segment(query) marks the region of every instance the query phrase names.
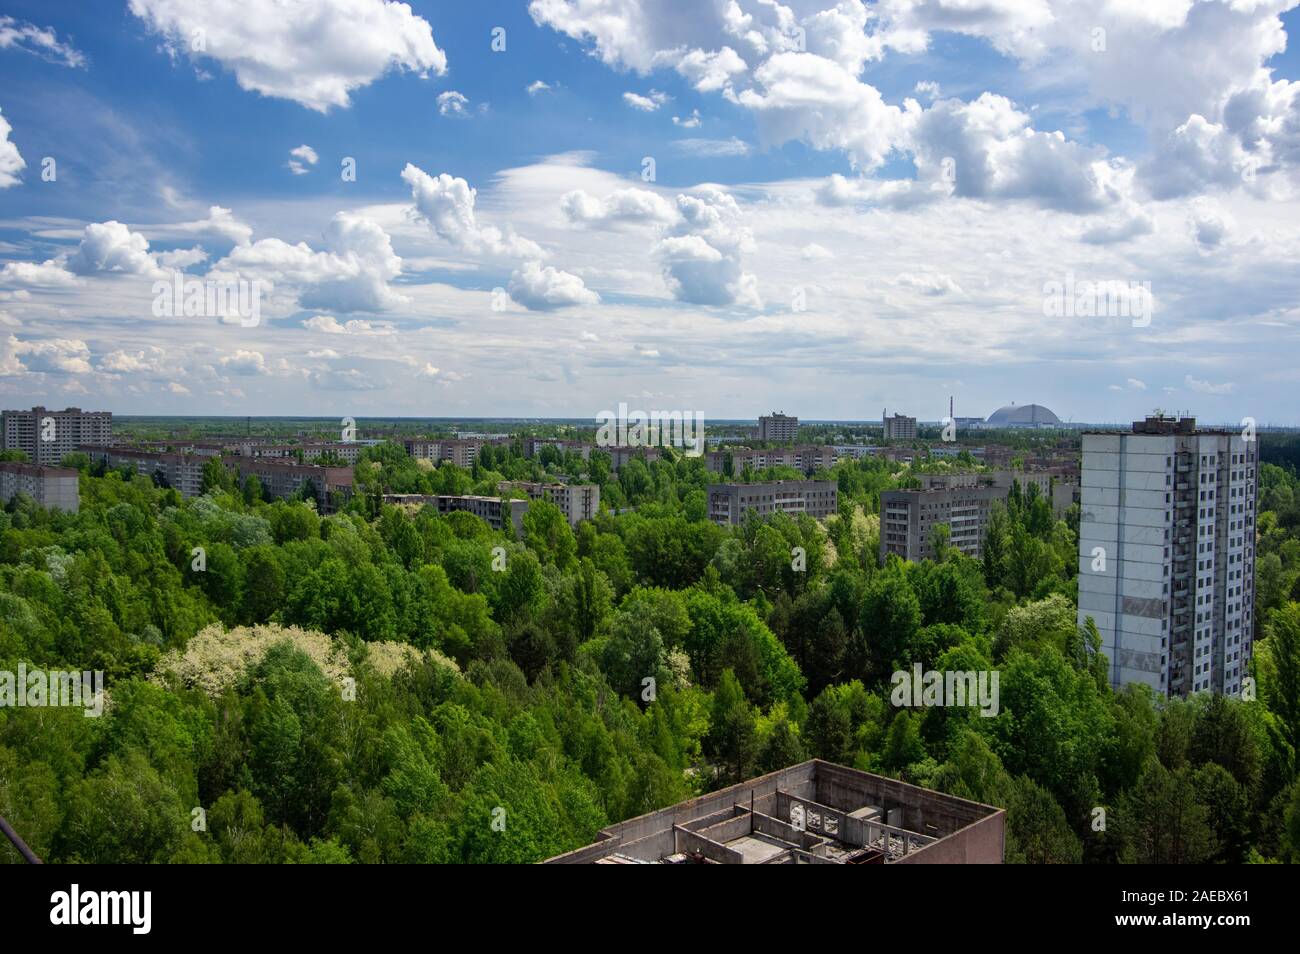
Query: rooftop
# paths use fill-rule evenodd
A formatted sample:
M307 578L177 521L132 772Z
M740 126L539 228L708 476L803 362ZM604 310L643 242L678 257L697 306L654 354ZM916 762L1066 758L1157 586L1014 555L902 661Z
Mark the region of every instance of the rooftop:
M1005 814L1003 810L824 761L812 760L601 829L594 844L549 859L544 863L651 864L807 864L1002 863L1004 850Z

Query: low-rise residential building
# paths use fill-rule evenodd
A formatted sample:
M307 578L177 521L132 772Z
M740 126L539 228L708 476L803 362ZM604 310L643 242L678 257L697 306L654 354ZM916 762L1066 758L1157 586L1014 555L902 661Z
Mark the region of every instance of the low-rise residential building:
M228 465L237 469L241 487L249 476L256 476L266 498L283 498L296 495L308 483L321 512L332 512L338 503L351 495L353 487L353 469L349 467L333 467L266 458L241 457L229 460Z
M240 447L240 456L290 460L301 458L304 462L315 461L325 458L335 458L354 466L366 445L356 442L309 442L296 444L251 444Z
M202 479L204 466L212 457L195 454L153 451L134 447L103 447L83 444L76 449L85 454L94 462L104 462L109 469L126 468L161 485L177 490L184 497L196 496L202 493Z
M523 519L530 505L529 500L472 495L445 495L387 494L382 498L385 504L407 507L434 506L441 516L454 512L466 512L482 519L492 528L499 531L508 526L516 538L522 535Z
M616 472L622 467L634 459L641 459L647 464L659 460L662 456L659 448L650 446L609 445L596 448L610 456L611 464L611 470Z
M18 494L25 494L42 507L74 513L79 510L79 473L75 469L56 467L9 461L0 463L0 501L6 504Z
M504 493L514 490L519 490L527 494L530 500L546 499L556 505L564 514L571 525L576 526L581 520L594 518L599 510L600 494L599 485L588 483L579 484L520 482L501 481L498 485L498 490Z
M836 513L838 508L837 485L834 481L800 480L789 480L755 483L730 483L708 485L708 518L717 524L732 525L741 523L746 512L755 511L761 516L768 516L778 512L792 515L806 513L819 520Z
M536 457L543 447L552 447L564 453L577 453L585 460L589 459L593 445L589 442L575 440L555 438L528 437L523 440L524 456L529 459Z
M713 473L725 473L726 461L729 456L732 463L731 474L739 474L747 468L754 471L780 466L791 467L809 473L822 469L828 470L835 464L837 457L835 449L829 446L801 446L794 447L767 449L736 448L729 450L707 452L706 468Z

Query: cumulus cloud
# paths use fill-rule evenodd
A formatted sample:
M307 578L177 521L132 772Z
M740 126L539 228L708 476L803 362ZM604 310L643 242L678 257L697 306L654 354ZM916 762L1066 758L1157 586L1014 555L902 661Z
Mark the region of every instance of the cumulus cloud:
M316 165L318 161L318 154L311 146L304 144L289 151L290 158L287 164L293 175L301 175L306 174L310 171L310 167Z
M16 145L8 139L13 128L4 117L0 114L0 189L11 187L20 183L19 173L25 168L26 164L19 152Z
M674 115L671 120L675 126L692 129L701 126L702 120L698 109L693 109L691 115L685 118Z
M539 261L527 261L512 273L507 291L512 299L530 310L546 311L571 306L597 303L600 299L595 292L587 288L580 277L550 266L543 267Z
M154 240L180 240L195 239L226 245L243 245L248 243L253 233L251 226L235 218L232 210L214 205L209 208L207 218L176 223L139 226L140 230Z
M742 268L742 255L753 248L752 233L742 225L739 206L731 195L716 189L706 189L695 195L678 194L676 202L679 219L656 244L653 252L661 263L664 280L673 297L681 301L707 305L744 305L757 307L761 304L755 276Z
M536 243L517 235L508 226L505 230L479 223L475 212L476 190L464 179L443 173L434 178L409 162L401 174L404 181L410 186L417 213L442 239L463 250L495 256L536 259L544 257L544 252Z
M388 322L374 322L358 319L354 319L342 322L330 315L319 315L301 321L302 326L319 332L332 334L373 335L390 335L396 332L395 326Z
M82 238L77 248L66 260L66 268L76 275L90 275L98 273L109 273L144 276L157 279L166 276L166 270L159 265L155 255L149 252L149 242L143 235L114 220L101 223L93 223L85 227Z
M469 118L468 106L469 99L457 91L451 90L439 94L436 99L439 112L443 117L462 118Z
M70 44L60 40L54 28L40 27L28 22L19 21L10 16L0 16L0 50L19 50L29 53L49 62L73 68L80 68L86 65L86 57Z
M65 375L86 373L92 370L89 360L90 351L86 343L81 339L57 338L36 341L19 339L11 333L0 351L0 375L20 375L27 372Z
M407 4L385 0L317 0L311 4L288 4L274 0L130 0L129 9L152 31L160 35L173 58L184 53L196 59L211 58L232 72L241 88L270 97L284 98L321 112L350 105L350 92L368 85L391 70L407 70L421 75L445 73L447 65L445 53L436 45L429 22L415 15Z
M541 80L536 80L525 89L530 96L536 96L554 89L551 85Z
M670 97L666 94L652 89L648 95L643 95L633 92L623 92L623 99L625 103L635 109L646 112L654 112L669 101Z
M755 87L741 91L737 101L754 112L763 138L778 144L799 138L819 149L844 150L861 169L876 169L905 137L907 127L903 110L885 102L876 87L858 81L853 74L834 61L813 54L781 53L765 61L754 73Z
M229 355L224 356L218 361L222 369L234 374L250 376L264 375L269 373L263 353L253 350L240 349Z
M318 252L303 242L291 245L279 239L265 239L235 248L212 268L212 277L225 278L235 275L245 279L269 281L278 288L283 283L296 290L300 307L344 311L385 311L408 300L392 290L388 283L401 273L402 261L394 252L388 234L373 220L353 213L339 212L334 216L324 234L324 249Z
M570 222L601 227L615 227L626 224L658 223L665 224L674 221L678 214L673 203L653 191L635 188L622 188L614 191L602 199L591 195L582 190L575 190L564 195L561 200L561 210Z
M133 351L122 349L113 351L103 356L99 361L98 367L101 372L118 375L137 375L162 376L174 367L165 349L157 346L150 346L141 350Z

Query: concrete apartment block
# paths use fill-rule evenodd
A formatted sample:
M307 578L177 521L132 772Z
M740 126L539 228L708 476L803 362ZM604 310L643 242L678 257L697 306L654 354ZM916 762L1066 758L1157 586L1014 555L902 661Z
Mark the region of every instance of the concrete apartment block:
M579 453L584 460L589 459L593 445L589 442L555 438L546 438L530 437L523 440L524 456L529 459L536 457L543 447L553 447L564 453Z
M778 466L792 467L810 473L820 469L829 469L836 463L838 456L835 448L828 446L800 446L786 448L764 449L736 448L728 451L711 451L706 454L706 468L713 473L724 473L726 460L729 454L732 461L732 474L739 474L747 467L755 471Z
M892 417L882 412L883 435L885 440L914 440L917 436L917 419L896 413Z
M993 506L1007 499L1009 488L990 486L960 486L949 489L883 491L880 496L881 525L879 551L882 565L891 553L907 561L935 559L930 535L936 525L947 524L950 531L950 544L968 556L981 557L985 531Z
M351 496L353 486L353 470L349 467L331 467L285 461L272 458L247 458L243 456L229 460L227 464L236 468L241 486L249 476L256 476L267 498L284 498L297 494L304 484L310 482L320 512L326 513L334 511L334 498Z
M788 416L781 412L774 411L769 415L759 417L757 435L760 440L778 443L787 443L794 442L798 436L799 420L797 416Z
M611 470L616 472L632 460L639 458L648 464L660 459L662 455L659 447L643 446L609 445L597 447L598 451L608 454L611 460Z
M83 445L76 448L96 462L103 461L109 469L128 468L138 475L151 479L158 473L168 486L175 489L185 497L193 497L202 493L202 474L204 465L211 456L152 451L135 448Z
M66 455L72 453L81 445L107 446L113 444L111 412L86 412L72 406L60 412L37 406L28 411L6 410L0 414L4 450L20 450L26 453L31 463L43 465L58 465Z
M601 829L594 844L546 860L550 864L999 864L1004 860L1005 810L819 760L812 760Z
M733 525L741 523L747 511L756 511L761 517L780 512L792 515L806 513L815 518L822 519L836 513L838 508L837 485L834 481L792 480L748 484L734 483L708 485L708 516L713 522L723 525Z
M1258 444L1233 431L1196 430L1194 419L1151 418L1134 424L1133 431L1084 433L1079 548L1079 624L1092 617L1109 661L1112 686L1141 681L1166 696L1185 696L1197 690L1238 694L1255 635L1253 615Z
M532 482L517 482L503 481L498 484L498 490L503 493L515 489L520 490L527 494L530 500L546 499L556 505L565 515L569 523L573 526L586 519L593 519L599 510L600 489L598 484L544 484Z
M471 495L385 494L382 499L384 504L408 507L434 506L441 516L453 512L467 512L485 521L492 529L500 531L508 525L516 538L522 536L524 516L527 512L530 501L517 499Z
M16 494L25 494L42 507L76 513L79 508L79 472L74 469L43 466L19 462L0 462L0 503L7 504Z

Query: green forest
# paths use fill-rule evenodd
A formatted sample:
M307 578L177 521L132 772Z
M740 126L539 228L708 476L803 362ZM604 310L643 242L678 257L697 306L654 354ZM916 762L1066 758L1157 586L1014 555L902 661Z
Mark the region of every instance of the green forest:
M1076 626L1077 508L1058 520L1045 498L1016 490L991 524L982 561L941 545L941 560L877 566L879 493L907 481L906 469L874 459L836 464L840 512L823 523L780 516L723 529L707 521L704 462L674 455L609 471L608 460L489 447L472 470L421 465L392 442L365 451L356 469L356 493L340 512L322 517L310 500L270 501L214 463L197 498L79 460L82 509L75 515L46 511L17 496L0 516L0 669L104 670L109 698L102 718L71 708L0 708L0 812L46 862L239 863L532 863L590 842L601 826L815 756L1006 808L1008 862L1288 862L1300 860L1300 485L1293 466L1261 465L1257 551L1259 628L1249 698L1164 701L1147 689L1110 690L1095 630ZM573 529L554 505L533 502L518 540L470 515L382 506L382 493L487 493L502 479L535 479L559 472L600 482L605 511ZM936 670L998 670L999 711L891 706L890 673L917 664Z

